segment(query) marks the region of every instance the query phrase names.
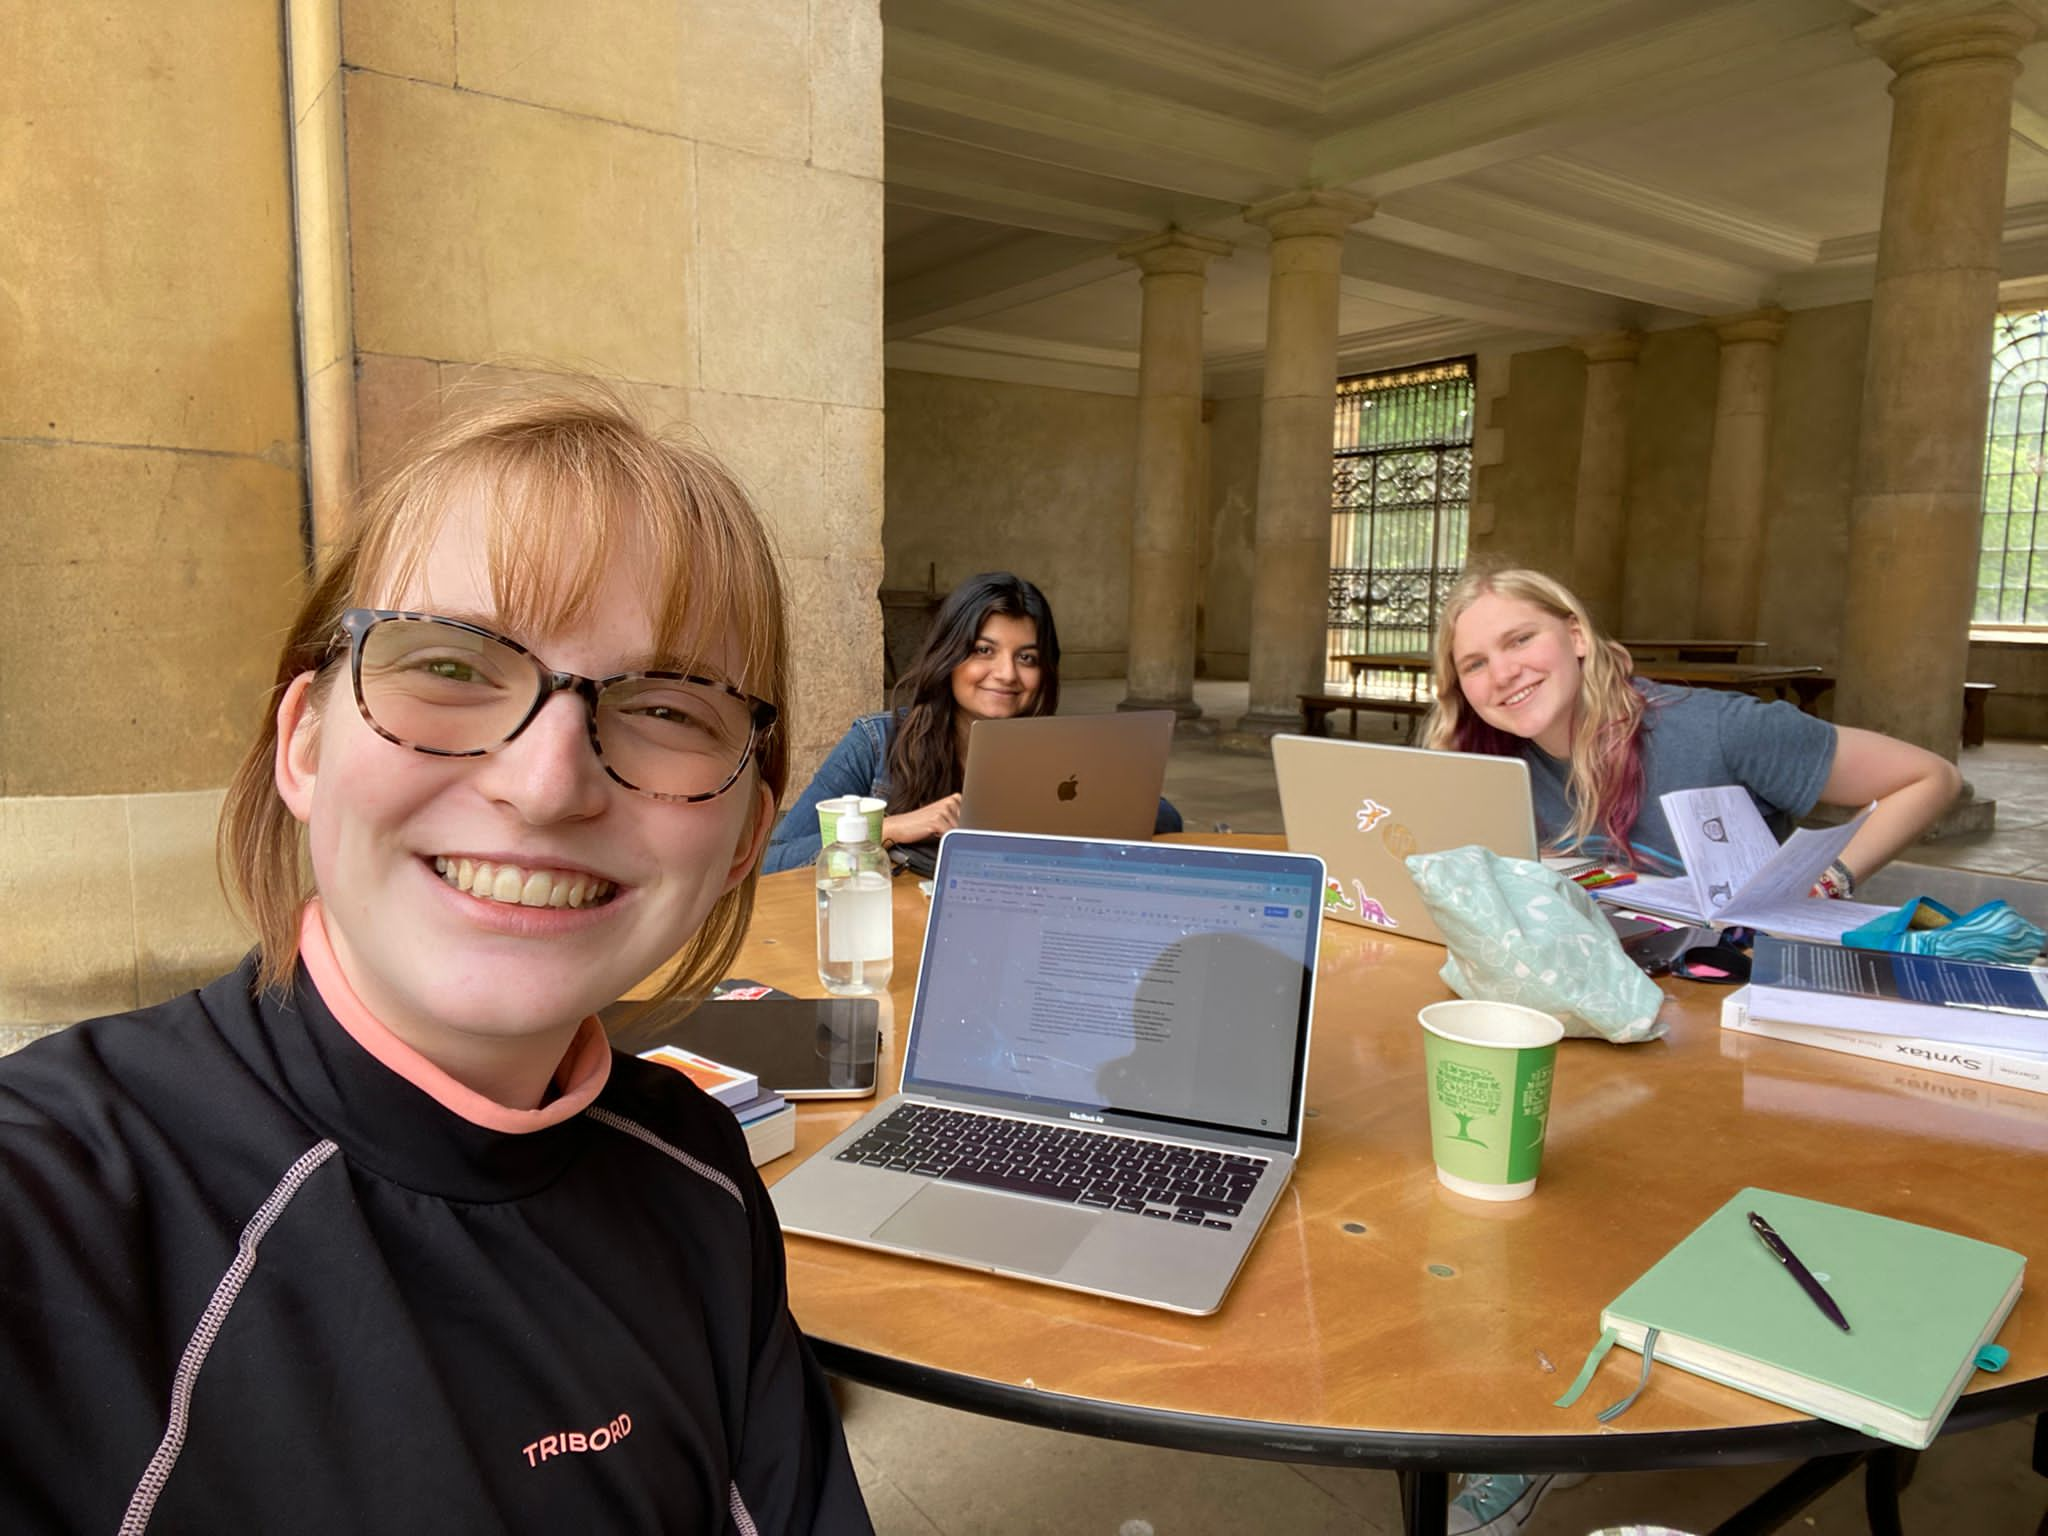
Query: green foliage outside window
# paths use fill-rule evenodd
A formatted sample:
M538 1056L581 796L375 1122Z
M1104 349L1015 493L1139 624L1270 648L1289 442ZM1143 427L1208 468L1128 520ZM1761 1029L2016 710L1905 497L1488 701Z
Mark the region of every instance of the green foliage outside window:
M1991 365L1991 403L1988 422L1974 622L1981 624L2048 625L2048 517L2043 517L2043 482L2048 479L2048 312L2001 315L1997 321Z

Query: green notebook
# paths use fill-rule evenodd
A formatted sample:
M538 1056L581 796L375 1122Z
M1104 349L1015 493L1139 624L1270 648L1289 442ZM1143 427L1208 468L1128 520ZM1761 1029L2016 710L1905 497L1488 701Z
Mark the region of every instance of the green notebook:
M1976 1366L1978 1351L1995 1337L2021 1291L2025 1261L2023 1255L1966 1237L1877 1215L1759 1189L1745 1189L1722 1206L1603 1311L1601 1328L1614 1331L1619 1342L1640 1352L1646 1329L1658 1329L1653 1358L1891 1442L1918 1449L1930 1444ZM1767 1251L1746 1220L1754 1209L1825 1286L1852 1327L1847 1335L1827 1319L1791 1274Z

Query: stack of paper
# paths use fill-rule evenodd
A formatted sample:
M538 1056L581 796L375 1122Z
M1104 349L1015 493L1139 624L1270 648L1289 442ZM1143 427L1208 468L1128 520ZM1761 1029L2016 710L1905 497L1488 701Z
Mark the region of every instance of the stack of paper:
M1623 889L1595 891L1600 899L1716 927L1740 926L1790 937L1839 942L1841 934L1883 915L1891 908L1811 896L1812 886L1848 845L1870 810L1831 830L1796 830L1782 846L1777 843L1746 791L1734 785L1665 793L1660 801L1687 871L1681 877L1642 877Z

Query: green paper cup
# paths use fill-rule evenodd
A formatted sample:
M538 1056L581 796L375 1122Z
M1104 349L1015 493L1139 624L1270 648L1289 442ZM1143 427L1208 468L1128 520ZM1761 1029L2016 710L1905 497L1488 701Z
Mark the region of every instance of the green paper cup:
M1527 1197L1535 1188L1549 1111L1557 1045L1564 1027L1548 1013L1512 1004L1459 999L1420 1009L1433 1151L1439 1181L1451 1191L1474 1198L1507 1202Z
M842 796L819 801L816 806L822 842L828 847L837 841L838 820L841 815L860 814L870 817L869 834L877 841L880 837L880 814L885 810L886 802L881 798L861 796Z

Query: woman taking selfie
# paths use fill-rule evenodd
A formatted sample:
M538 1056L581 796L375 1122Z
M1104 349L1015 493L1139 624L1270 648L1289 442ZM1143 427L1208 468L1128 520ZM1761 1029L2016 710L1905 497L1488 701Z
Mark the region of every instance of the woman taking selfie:
M257 928L259 947L234 973L166 1005L75 1026L0 1062L0 1298L13 1322L0 1345L0 1529L27 1531L868 1531L829 1391L787 1312L780 1232L735 1120L678 1073L611 1052L594 1013L678 955L669 995L705 991L734 955L751 909L755 868L785 777L786 647L778 582L763 530L740 489L706 453L657 440L610 404L561 400L504 407L436 431L368 498L286 639L268 715L228 794L219 846L223 876Z
M972 576L948 594L895 690L904 704L892 711L857 718L775 829L762 869L767 873L808 865L822 850L816 807L820 801L849 795L877 797L887 801L879 838L887 846L926 848L957 824L970 729L975 720L1053 715L1058 705L1059 642L1049 604L1035 584L1005 571ZM1181 831L1181 817L1162 799L1155 831Z
M1780 837L1816 804L1875 809L1822 881L1823 894L1843 896L1913 842L1953 800L1962 782L1954 765L1928 751L1877 733L1829 724L1786 703L1764 703L1740 693L1667 687L1636 678L1626 649L1599 635L1579 601L1562 585L1532 569L1468 573L1445 602L1437 637L1433 708L1424 735L1432 748L1522 757L1530 769L1538 832L1546 850L1582 852L1612 864L1669 874L1683 867L1659 798L1672 790L1740 785Z

